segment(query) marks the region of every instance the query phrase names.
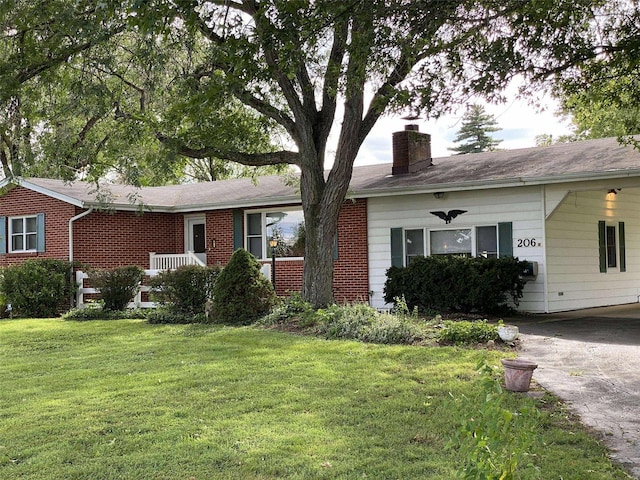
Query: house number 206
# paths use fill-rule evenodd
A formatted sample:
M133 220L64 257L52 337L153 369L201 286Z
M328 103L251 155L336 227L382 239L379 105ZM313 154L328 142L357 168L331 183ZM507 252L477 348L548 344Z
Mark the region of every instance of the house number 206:
M533 247L537 246L537 243L535 238L525 238L523 239L517 239L517 247Z

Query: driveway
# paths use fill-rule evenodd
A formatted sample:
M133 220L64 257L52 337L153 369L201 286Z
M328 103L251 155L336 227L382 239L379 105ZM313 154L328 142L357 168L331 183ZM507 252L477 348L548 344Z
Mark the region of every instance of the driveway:
M640 478L640 304L593 309L509 320L519 326L521 334L519 356L534 361L539 365L533 377L536 382L565 401L581 418L583 423L603 433L603 442L612 450L612 458L624 466L636 479Z

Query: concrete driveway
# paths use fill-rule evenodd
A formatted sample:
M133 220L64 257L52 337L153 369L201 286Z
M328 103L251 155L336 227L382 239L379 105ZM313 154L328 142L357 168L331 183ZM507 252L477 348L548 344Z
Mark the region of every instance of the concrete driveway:
M640 478L640 304L593 309L509 320L519 326L521 334L518 356L535 361L539 365L533 377L536 382L565 401L581 418L583 423L603 433L603 442L612 450L612 458L624 466L636 479Z

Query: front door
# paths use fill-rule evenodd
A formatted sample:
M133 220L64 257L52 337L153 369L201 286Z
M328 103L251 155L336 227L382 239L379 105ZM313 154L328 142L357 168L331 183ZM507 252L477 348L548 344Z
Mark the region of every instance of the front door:
M194 252L201 261L206 264L206 249L205 226L205 218L203 217L186 218L186 250Z

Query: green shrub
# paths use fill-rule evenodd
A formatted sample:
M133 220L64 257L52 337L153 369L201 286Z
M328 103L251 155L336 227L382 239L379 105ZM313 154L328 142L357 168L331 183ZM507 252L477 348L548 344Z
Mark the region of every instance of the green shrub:
M319 319L317 329L319 333L330 339L352 339L371 343L394 344L411 344L424 338L424 330L410 317L403 315L396 315L389 313L381 313L369 305L363 304L354 304L350 305L333 305L325 309L317 310L316 315Z
M144 277L144 272L140 267L134 266L126 266L111 269L99 270L94 270L89 273L89 277L90 283L100 292L104 310L113 311L125 310L129 302L131 302L136 294Z
M176 311L164 308L158 308L149 312L146 317L148 322L152 324L180 324L203 323L207 323L207 318L204 312L193 314Z
M260 272L261 265L253 255L243 249L239 249L234 252L229 262L220 273L214 287L214 297L212 303L212 317L218 322L234 324L246 323L252 321L265 314L276 303L277 299L272 285Z
M72 281L72 263L53 259L29 259L19 265L15 265L3 268L0 278L0 291L7 304L11 304L13 314L18 316L42 318L56 316L68 309L71 303L71 298L77 287Z
M94 320L108 320L131 319L142 319L146 318L147 314L143 309L132 309L116 311L109 310L105 310L101 308L86 307L84 308L75 308L62 315L63 320L85 321Z
M501 313L510 308L510 301L516 306L521 298L525 282L520 275L527 263L511 257L490 259L447 256L416 257L407 267L391 267L387 272L387 279L384 289L385 302L391 303L395 297L404 296L409 308L419 307L422 311L431 310L494 313Z
M301 294L295 293L273 308L257 322L261 325L268 326L273 326L287 324L294 324L303 327L310 327L316 324L318 320L315 309L312 304L301 299Z
M438 335L438 341L442 343L453 344L458 345L480 343L487 343L490 339L494 341L498 339L497 325L487 323L487 320L467 321L466 320L460 321L445 320Z
M150 284L152 288L152 298L170 311L175 313L188 315L205 314L207 302L211 300L215 283L221 269L217 267L206 267L195 265L186 265L170 271L161 272L157 277L151 279Z

